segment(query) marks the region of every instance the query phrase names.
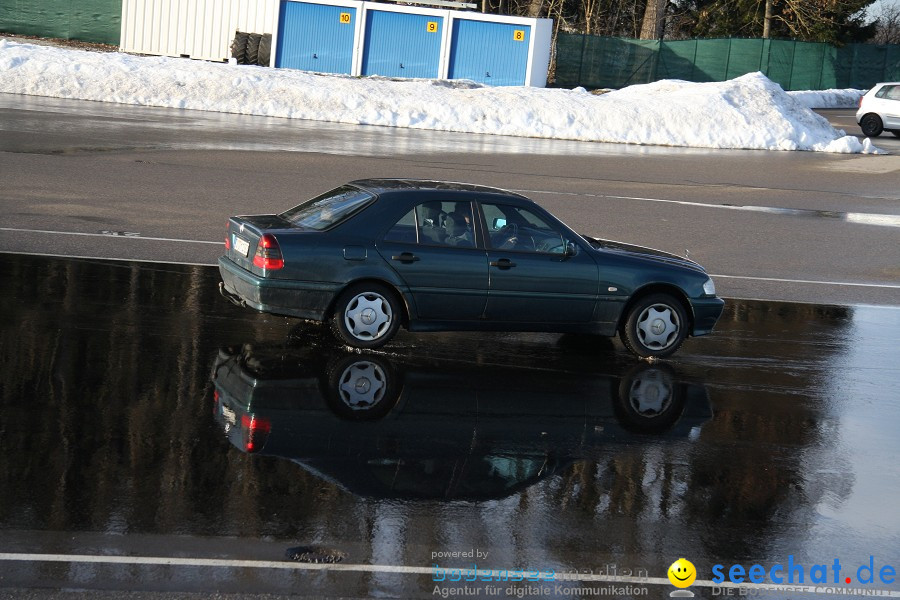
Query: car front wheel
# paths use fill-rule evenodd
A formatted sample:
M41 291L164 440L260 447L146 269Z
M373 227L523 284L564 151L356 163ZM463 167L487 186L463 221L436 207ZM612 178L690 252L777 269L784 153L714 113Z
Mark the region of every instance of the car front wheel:
M395 294L386 286L376 283L371 283L351 286L338 297L332 317L332 329L339 340L352 347L372 349L381 347L395 335L400 323L400 308Z
M871 114L871 113L864 116L860 122L860 126L864 135L867 137L877 137L883 132L883 123L880 117L876 114Z
M629 350L639 357L666 357L676 352L687 336L688 328L687 316L681 303L670 294L652 294L637 301L630 310L620 333L621 340Z

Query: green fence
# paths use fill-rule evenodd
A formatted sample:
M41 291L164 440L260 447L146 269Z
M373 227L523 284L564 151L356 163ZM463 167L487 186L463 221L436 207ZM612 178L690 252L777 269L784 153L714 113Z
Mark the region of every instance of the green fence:
M822 43L753 39L713 39L674 41L641 40L559 33L557 42L555 86L560 87L617 88L664 79L679 79L698 82L723 81L748 73L760 71L787 90L808 90L838 88L867 89L877 82L900 80L900 45L851 44L840 48Z
M120 29L122 7L122 0L0 0L0 32L79 40L119 45Z

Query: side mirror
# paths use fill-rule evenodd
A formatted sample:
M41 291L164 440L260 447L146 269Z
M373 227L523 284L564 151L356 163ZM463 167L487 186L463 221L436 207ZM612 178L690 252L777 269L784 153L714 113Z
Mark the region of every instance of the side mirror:
M571 257L577 255L577 245L573 242L567 242L565 246L565 250L564 255L566 257Z

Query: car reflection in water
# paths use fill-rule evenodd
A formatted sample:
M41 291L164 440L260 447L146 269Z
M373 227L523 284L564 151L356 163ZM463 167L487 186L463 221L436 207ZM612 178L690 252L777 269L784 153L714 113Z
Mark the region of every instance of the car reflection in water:
M348 353L315 344L303 347L276 343L267 345L254 344L220 349L213 368L215 417L232 444L243 452L287 458L315 475L360 496L399 499L429 498L478 500L503 498L558 473L576 461L598 458L614 444L620 446L693 439L713 413L704 385L683 382L670 365L639 364L619 377L508 367L490 367L447 361L418 361L414 358Z

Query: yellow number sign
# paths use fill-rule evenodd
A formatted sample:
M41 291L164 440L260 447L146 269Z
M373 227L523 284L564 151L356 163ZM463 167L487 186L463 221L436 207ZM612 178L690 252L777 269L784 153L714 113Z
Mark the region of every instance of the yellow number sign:
M427 32L432 33L434 33L438 31L438 23L436 22L427 22Z
M351 22L351 14L349 13L344 12L340 13L340 23L343 24L350 24Z
M513 39L516 41L520 41L520 42L525 40L525 31L523 30L514 30L514 34Z

